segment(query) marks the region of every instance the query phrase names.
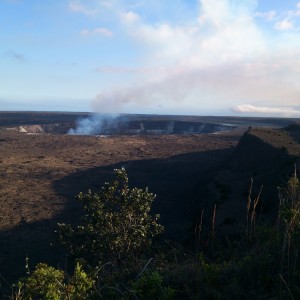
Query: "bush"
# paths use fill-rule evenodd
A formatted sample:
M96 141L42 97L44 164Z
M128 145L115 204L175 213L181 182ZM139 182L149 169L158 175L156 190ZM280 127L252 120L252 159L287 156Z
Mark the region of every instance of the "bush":
M138 298L138 299L151 300L166 300L173 299L175 292L172 288L163 286L163 278L157 271L147 274L144 275L132 284L132 286L133 290Z
M81 265L77 263L72 277L68 277L64 271L51 267L46 264L40 263L36 267L32 274L28 277L20 280L18 284L19 289L15 295L15 299L36 299L59 300L66 299L70 300L73 299L79 300L88 299L92 294L95 281L84 272Z
M109 261L116 265L122 262L138 255L150 246L153 237L162 232L163 227L157 223L159 215L152 217L150 213L151 206L156 196L149 192L147 188L144 190L136 188L129 189L128 180L126 172L124 168L115 170L116 179L111 182L106 184L98 193L93 193L89 190L87 194L80 193L77 198L83 203L85 213L79 226L75 227L65 224L59 224L58 234L60 243L66 247L70 254L77 258L83 258L93 265Z

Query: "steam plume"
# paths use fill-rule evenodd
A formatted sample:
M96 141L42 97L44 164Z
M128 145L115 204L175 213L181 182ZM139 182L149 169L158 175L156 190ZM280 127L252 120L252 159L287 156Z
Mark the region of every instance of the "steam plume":
M94 135L101 134L105 132L105 127L107 127L107 125L112 125L117 117L119 115L113 114L109 114L105 115L101 114L94 114L86 118L80 119L76 122L76 127L75 129L71 128L68 132L68 134L73 135Z

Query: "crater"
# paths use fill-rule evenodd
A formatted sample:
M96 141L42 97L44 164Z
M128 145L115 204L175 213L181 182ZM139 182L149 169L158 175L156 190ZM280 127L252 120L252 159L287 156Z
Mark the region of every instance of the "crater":
M79 126L75 129L71 129L68 133L75 134L81 134L104 135L154 135L177 134L190 134L213 133L235 129L237 127L232 125L208 123L204 122L173 120L175 121L165 120L126 120L119 118L121 119L111 120L95 121L95 124L91 123L84 125L84 122L79 124Z
M190 121L146 120L127 120L118 119L114 120L101 120L101 122L97 121L94 125L92 120L86 126L81 123L78 124L74 123L58 123L24 124L10 129L26 134L65 134L88 135L155 135L186 134L184 135L193 134L197 134L214 133L236 129L236 126L228 124L207 123L205 122Z

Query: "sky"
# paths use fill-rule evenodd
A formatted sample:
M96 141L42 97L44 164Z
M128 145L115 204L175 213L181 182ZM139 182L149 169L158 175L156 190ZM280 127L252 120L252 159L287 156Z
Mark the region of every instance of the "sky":
M42 0L0 0L0 111L87 111L105 113L124 113L255 116L300 117L300 1L284 0Z

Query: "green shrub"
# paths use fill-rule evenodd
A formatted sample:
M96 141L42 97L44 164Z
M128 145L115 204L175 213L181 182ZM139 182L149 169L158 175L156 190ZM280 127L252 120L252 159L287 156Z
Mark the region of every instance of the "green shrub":
M154 272L146 274L145 274L132 284L132 288L138 299L149 300L170 300L174 298L175 292L172 288L163 286L163 278L158 272L154 271Z
M19 289L15 295L15 299L23 299L28 300L35 299L58 300L66 299L70 300L72 299L81 300L88 299L92 293L95 281L83 271L81 265L77 263L72 277L68 277L64 271L56 269L46 264L40 263L36 267L32 274L31 274L26 278L20 280L18 284Z
M109 261L115 264L118 264L139 254L149 247L154 236L162 232L163 227L157 223L159 215L152 217L150 214L151 205L156 197L146 189L129 188L127 174L124 168L115 170L116 180L106 184L98 193L93 193L89 190L87 194L80 193L78 199L83 203L85 214L82 219L80 225L76 227L64 224L59 224L58 234L60 243L66 247L70 254L77 258L85 258L89 263L96 264Z

